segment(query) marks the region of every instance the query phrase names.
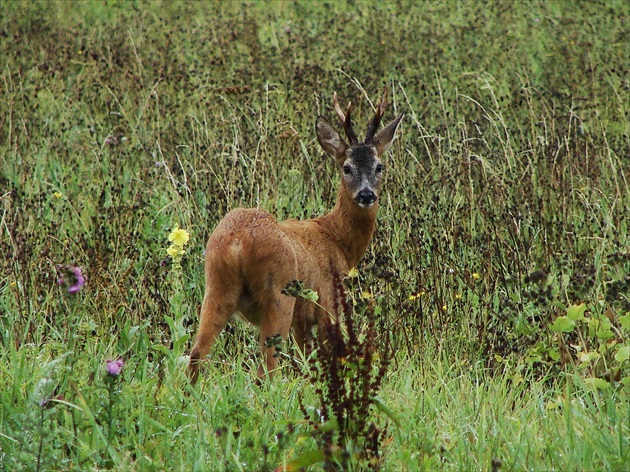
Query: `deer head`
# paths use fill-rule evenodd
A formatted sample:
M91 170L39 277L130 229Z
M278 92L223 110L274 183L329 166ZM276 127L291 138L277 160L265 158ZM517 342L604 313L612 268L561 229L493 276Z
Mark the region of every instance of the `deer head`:
M373 119L368 125L364 141L360 143L352 127L351 114L352 105L349 101L345 113L339 104L336 93L333 94L333 100L334 108L349 141L349 145L336 130L323 116L318 116L316 122L316 133L320 144L327 153L334 157L342 170L342 181L343 189L358 206L364 208L369 208L377 201L381 186L383 165L380 159L395 139L396 131L404 114L402 113L381 130L377 132L387 104L387 87L385 90L382 99L376 108Z

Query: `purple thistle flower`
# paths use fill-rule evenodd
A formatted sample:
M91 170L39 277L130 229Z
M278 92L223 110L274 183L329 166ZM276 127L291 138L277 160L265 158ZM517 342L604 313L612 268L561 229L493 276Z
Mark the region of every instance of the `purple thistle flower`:
M65 266L59 265L57 269L59 273L58 284L68 288L67 289L68 293L72 294L76 293L82 289L85 283L85 278L82 273L82 269L79 267L69 266L65 265Z
M124 365L124 360L121 358L119 358L115 360L107 360L106 363L106 370L108 374L114 377L115 377L119 376L121 372Z

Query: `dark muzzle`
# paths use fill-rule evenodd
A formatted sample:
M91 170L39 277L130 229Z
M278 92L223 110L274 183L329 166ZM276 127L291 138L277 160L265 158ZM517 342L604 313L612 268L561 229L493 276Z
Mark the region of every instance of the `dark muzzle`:
M355 198L356 202L361 206L366 207L371 206L377 199L376 195L371 189L367 189L367 188L360 191Z

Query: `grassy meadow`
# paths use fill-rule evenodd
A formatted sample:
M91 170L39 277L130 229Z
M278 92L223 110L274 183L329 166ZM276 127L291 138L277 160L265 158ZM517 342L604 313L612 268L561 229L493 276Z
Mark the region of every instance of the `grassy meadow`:
M629 8L625 1L421 2L400 0L384 2L339 1L295 2L1 2L0 16L0 470L234 471L311 470L626 470L630 461L630 40ZM333 121L332 94L353 102L355 128L362 131L386 83L392 100L384 122L405 111L399 137L385 159L385 180L374 241L354 274L345 283L354 328L371 354L352 361L290 361L291 343L285 348L282 374L271 382L256 383L259 349L255 329L235 321L221 334L195 388L186 381L185 369L203 293L203 253L208 236L225 212L240 206L265 208L280 219L319 217L334 206L340 171L318 145L313 125L319 113ZM337 408L328 368L338 369L354 401L346 400L348 427L364 431L347 437L325 411ZM178 226L191 234L182 258L167 255L170 232Z

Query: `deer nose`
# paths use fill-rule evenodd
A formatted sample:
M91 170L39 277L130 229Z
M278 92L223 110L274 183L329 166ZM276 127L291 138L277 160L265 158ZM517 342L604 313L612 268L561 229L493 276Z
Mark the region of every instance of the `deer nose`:
M355 198L356 202L363 207L368 207L372 205L377 199L376 194L370 188L365 188L359 192Z

